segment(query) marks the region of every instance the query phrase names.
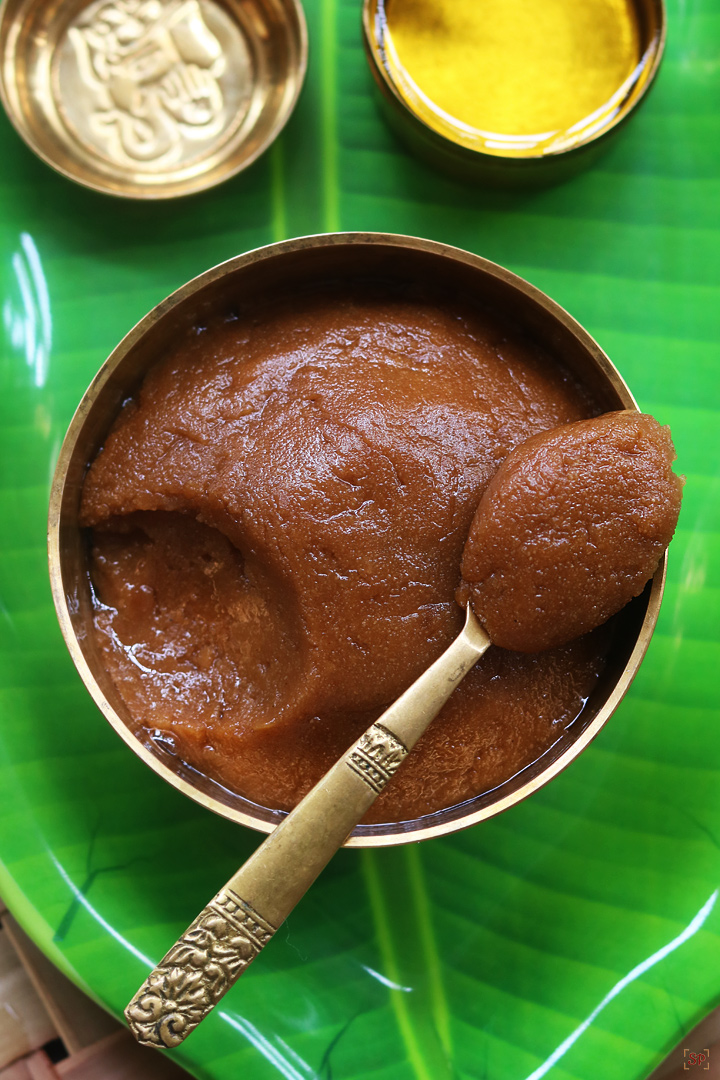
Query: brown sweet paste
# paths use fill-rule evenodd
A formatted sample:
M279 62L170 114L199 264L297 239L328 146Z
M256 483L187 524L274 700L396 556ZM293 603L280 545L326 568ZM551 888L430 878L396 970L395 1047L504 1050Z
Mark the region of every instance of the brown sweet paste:
M625 410L570 424L533 436L510 453L486 488L471 526L462 561L462 582L457 594L459 603L469 602L494 643L508 649L535 652L562 644L598 627L640 593L653 574L674 533L679 514L683 482L671 469L676 456L669 430L649 415Z
M514 331L461 302L385 294L359 287L301 295L200 328L152 368L138 394L124 407L84 483L81 523L92 528L97 637L109 672L141 735L162 739L192 766L260 805L290 809L347 747L453 640L463 621L454 597L467 532L486 484L513 447L539 432L592 415L598 410L561 367ZM578 716L599 675L608 638L601 632L536 656L492 649L457 691L374 807L368 820L395 821L433 812L496 787L543 754Z

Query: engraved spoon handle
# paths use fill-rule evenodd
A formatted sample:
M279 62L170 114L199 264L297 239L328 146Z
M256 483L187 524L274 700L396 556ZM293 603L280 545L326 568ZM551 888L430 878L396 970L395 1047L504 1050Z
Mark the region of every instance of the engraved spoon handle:
M370 728L355 742L215 896L149 976L124 1011L130 1027L138 1042L159 1048L177 1046L215 1006L269 940L357 824L466 673L486 650L491 642L468 606L465 627L452 644Z

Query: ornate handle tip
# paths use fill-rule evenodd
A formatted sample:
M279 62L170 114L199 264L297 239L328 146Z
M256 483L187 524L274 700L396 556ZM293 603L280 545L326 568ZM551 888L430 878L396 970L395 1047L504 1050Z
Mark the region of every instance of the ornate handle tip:
M153 971L127 1006L125 1016L131 1031L139 1043L161 1049L168 1049L179 1045L214 1007L274 934L276 929L236 894L226 888L218 893Z

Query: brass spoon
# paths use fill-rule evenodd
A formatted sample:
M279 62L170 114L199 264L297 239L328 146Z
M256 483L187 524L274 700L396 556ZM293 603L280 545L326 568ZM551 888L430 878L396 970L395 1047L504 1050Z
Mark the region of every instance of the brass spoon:
M148 977L124 1011L131 1030L141 1044L168 1049L181 1043L220 1000L263 948L353 830L467 672L492 644L468 604L464 629L446 651L357 740L214 897Z
M677 523L682 482L670 469L675 455L669 436L652 417L625 411L565 425L533 436L510 452L481 497L463 552L461 596L467 589L499 646L535 652L561 643L600 624L641 591L654 572ZM126 1009L127 1022L140 1042L167 1048L178 1044L201 1021L257 955L360 820L468 670L492 643L468 605L464 629L446 651L350 748L215 897L157 967ZM608 466L614 455L620 460L625 512L619 519L615 511L617 492L607 490ZM584 581L585 605L568 604L565 583L571 570ZM553 536L535 544L539 522L547 521L549 507L555 523ZM610 511L613 525L604 545L597 542L597 530ZM627 441L642 450L631 457L634 469L628 472ZM505 569L507 551L516 549L510 573ZM591 531L593 542L582 540ZM558 482L563 496L558 505Z

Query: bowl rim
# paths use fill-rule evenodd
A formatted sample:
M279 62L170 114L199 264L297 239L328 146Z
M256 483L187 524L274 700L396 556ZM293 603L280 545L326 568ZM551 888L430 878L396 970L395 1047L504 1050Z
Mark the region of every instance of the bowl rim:
M59 453L51 487L48 516L48 559L51 591L63 638L86 689L114 730L141 760L172 786L201 805L226 818L264 833L271 833L286 815L278 811L275 821L254 817L249 811L225 805L177 774L129 729L106 698L88 664L73 625L69 600L64 586L61 541L62 510L69 468L76 444L99 393L131 350L160 320L215 281L238 270L309 248L363 245L393 247L448 258L484 272L519 291L539 305L573 334L630 410L640 411L625 381L600 346L569 313L537 287L498 264L460 248L410 235L374 232L316 233L259 247L213 266L176 289L136 323L107 357L83 395L69 425ZM413 820L426 823L413 828L413 821L388 823L388 832L377 833L353 832L344 845L348 847L382 847L414 842L459 831L506 810L537 791L567 767L595 738L625 695L646 652L656 624L665 583L667 556L665 552L649 587L647 605L632 651L604 704L582 732L536 776L496 800L472 812L469 800L467 813L445 821L434 821L435 813Z

